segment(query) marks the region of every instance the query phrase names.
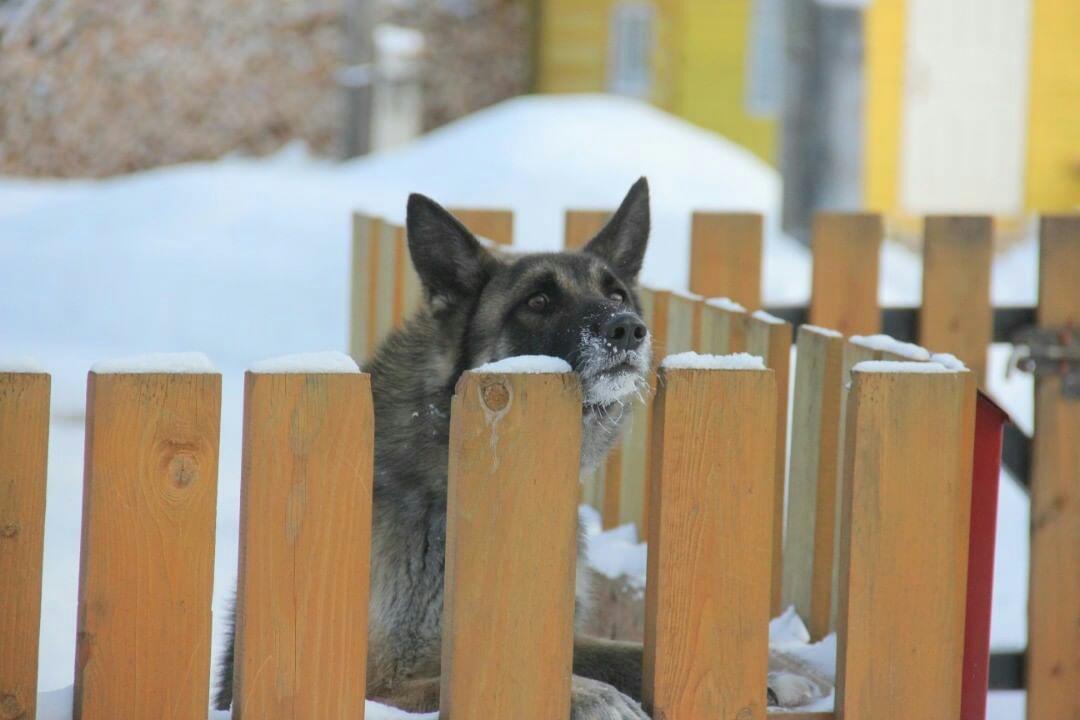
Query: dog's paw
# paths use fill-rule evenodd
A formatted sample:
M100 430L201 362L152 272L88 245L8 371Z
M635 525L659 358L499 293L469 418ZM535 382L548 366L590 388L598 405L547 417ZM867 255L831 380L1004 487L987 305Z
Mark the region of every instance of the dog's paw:
M810 680L800 675L788 672L770 672L768 676L768 705L786 708L796 707L807 704L818 697L818 687Z
M571 720L649 720L649 716L642 710L640 704L606 683L574 675L573 680L571 698Z

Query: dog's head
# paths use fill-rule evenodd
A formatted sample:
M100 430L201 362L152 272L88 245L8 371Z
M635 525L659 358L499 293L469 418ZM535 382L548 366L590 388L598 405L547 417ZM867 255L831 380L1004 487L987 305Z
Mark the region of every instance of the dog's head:
M650 226L648 187L644 178L635 183L608 224L580 251L499 257L485 249L461 223L435 202L421 195L410 196L407 222L409 250L436 322L442 314L448 321L464 312L468 315L463 347L459 355L463 370L491 361L519 355L546 355L565 359L581 377L586 412L606 413L612 406L624 404L644 387L650 363L651 336L642 318L635 286L645 252Z

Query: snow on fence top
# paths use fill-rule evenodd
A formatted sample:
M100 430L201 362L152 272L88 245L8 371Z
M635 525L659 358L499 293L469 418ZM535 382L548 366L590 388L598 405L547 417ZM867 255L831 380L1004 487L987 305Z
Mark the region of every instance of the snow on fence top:
M270 358L255 362L249 368L250 372L258 374L269 374L274 373L299 374L360 373L359 368L354 360L347 355L336 351L317 352L293 354Z
M766 370L763 358L745 352L726 355L701 354L691 351L666 356L660 366L665 369L697 369L720 370Z
M705 298L701 295L682 290L670 290L671 295L695 302L701 301Z
M5 373L44 373L45 371L42 366L33 359L28 357L0 357L0 372Z
M961 371L967 369L966 365L955 356L949 353L935 353L930 356L930 361L941 365L951 370Z
M219 373L206 354L199 352L183 352L181 353L154 353L96 362L90 370L97 374L136 374L167 373L182 374Z
M719 297L706 300L707 305L731 312L745 312L747 309L740 304L729 298L725 297Z
M888 361L882 360L878 361L873 360L860 362L854 365L853 372L874 373L955 373L957 370L935 362Z
M831 329L808 324L800 325L801 328L814 333L828 337L843 337L841 332Z
M530 374L553 373L571 373L571 367L564 359L540 355L523 355L490 362L475 368L472 372L492 374L506 374L519 373Z
M852 336L850 339L852 343L875 350L887 352L917 361L926 361L930 359L930 354L926 349L914 344L899 341L888 335L879 334L868 336Z
M750 315L755 319L769 324L778 325L784 324L784 320L774 315L768 313L763 310L756 310Z

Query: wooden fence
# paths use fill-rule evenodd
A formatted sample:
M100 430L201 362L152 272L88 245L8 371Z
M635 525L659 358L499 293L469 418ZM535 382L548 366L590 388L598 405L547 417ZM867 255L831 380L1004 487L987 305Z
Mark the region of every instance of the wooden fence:
M838 624L840 481L843 469L847 377L854 362L890 354L845 339L888 332L897 339L952 353L972 369L980 387L985 387L990 342L1012 342L1017 332L1028 326L1060 330L1058 352L1080 354L1080 225L1080 215L1047 217L1040 222L1040 283L1038 308L993 307L989 298L994 224L988 216L934 216L925 220L922 304L916 308L881 308L878 301L879 258L884 232L882 217L874 213L822 214L814 222L812 291L808 307L761 307L762 219L755 214L696 213L691 220L689 295L650 287L641 288L642 312L653 333L657 356L690 349L719 354L744 350L763 357L777 381L771 603L774 613L793 601L817 638ZM1080 528L1080 399L1066 396L1064 370L1079 363L1060 360L1061 375L1050 372L1037 378L1036 434L1032 440L1013 426L1006 428L1004 463L1032 495L1032 535L1028 653L995 657L990 670L998 687L1028 686L1033 716L1062 716L1078 702L1068 688L1080 685L1080 662L1071 639L1065 643L1060 629L1080 614L1080 581L1080 555L1074 551ZM630 432L596 476L585 480L582 499L600 509L605 528L632 521L645 532L649 505L650 431L654 400L651 394L636 412ZM361 264L354 278L354 309L352 340L353 357L362 358L395 323L367 321L378 302L374 264ZM602 226L611 213L595 209L566 211L565 247L580 248ZM488 216L501 218L500 245L513 243L508 210L474 210L462 218L481 236L492 223ZM353 258L367 258L373 245L360 227L392 227L377 219L357 216ZM396 267L379 278L392 278L410 272L403 233L394 230ZM799 350L794 395L789 411L789 352L793 342ZM415 282L407 288L410 307L420 301ZM787 434L789 413L793 415L790 457Z
M89 374L75 701L76 718L204 719L207 711L221 376L214 373ZM235 717L363 717L373 460L373 420L369 376L359 373L247 373L245 387ZM444 622L443 718L503 717L550 720L568 712L572 650L581 390L573 374L500 374L469 371L459 382L452 406ZM656 717L691 720L703 717L765 718L766 663L772 572L778 377L773 369L719 369L662 368L649 445L655 482L651 485L644 695ZM905 708L955 708L961 675L974 386L966 372L912 373L860 366L854 374L848 432L851 459L843 492L837 714L846 717L898 718ZM37 641L49 376L35 373L0 373L0 563L7 589L0 597L0 695L9 717L34 718ZM898 584L903 580L936 589L914 597ZM928 512L923 499L931 491L941 496ZM829 712L784 717L829 718ZM896 509L883 517L878 501Z

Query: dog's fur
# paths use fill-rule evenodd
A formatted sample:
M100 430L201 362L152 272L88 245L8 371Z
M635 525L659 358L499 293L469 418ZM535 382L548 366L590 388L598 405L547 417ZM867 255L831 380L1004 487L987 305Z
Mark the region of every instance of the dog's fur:
M546 355L564 358L580 376L583 389L581 468L584 472L599 463L617 440L630 413L625 412L647 386L651 340L640 318L640 305L635 290L649 232L648 186L643 178L635 184L609 223L582 251L501 257L487 251L458 221L431 200L415 194L409 198L407 225L410 254L425 289L425 306L403 328L390 335L365 370L371 374L375 416L375 472L367 697L407 710L428 712L438 708L441 644L450 398L460 374L485 362L518 355ZM642 647L638 644L579 637L575 641L571 716L576 720L647 718L636 701L641 697ZM770 697L788 705L811 689L789 676L771 677ZM226 709L232 701L232 641L230 637L215 705ZM577 619L587 612L587 577L579 557ZM617 320L641 337L630 343L614 341L610 329Z

